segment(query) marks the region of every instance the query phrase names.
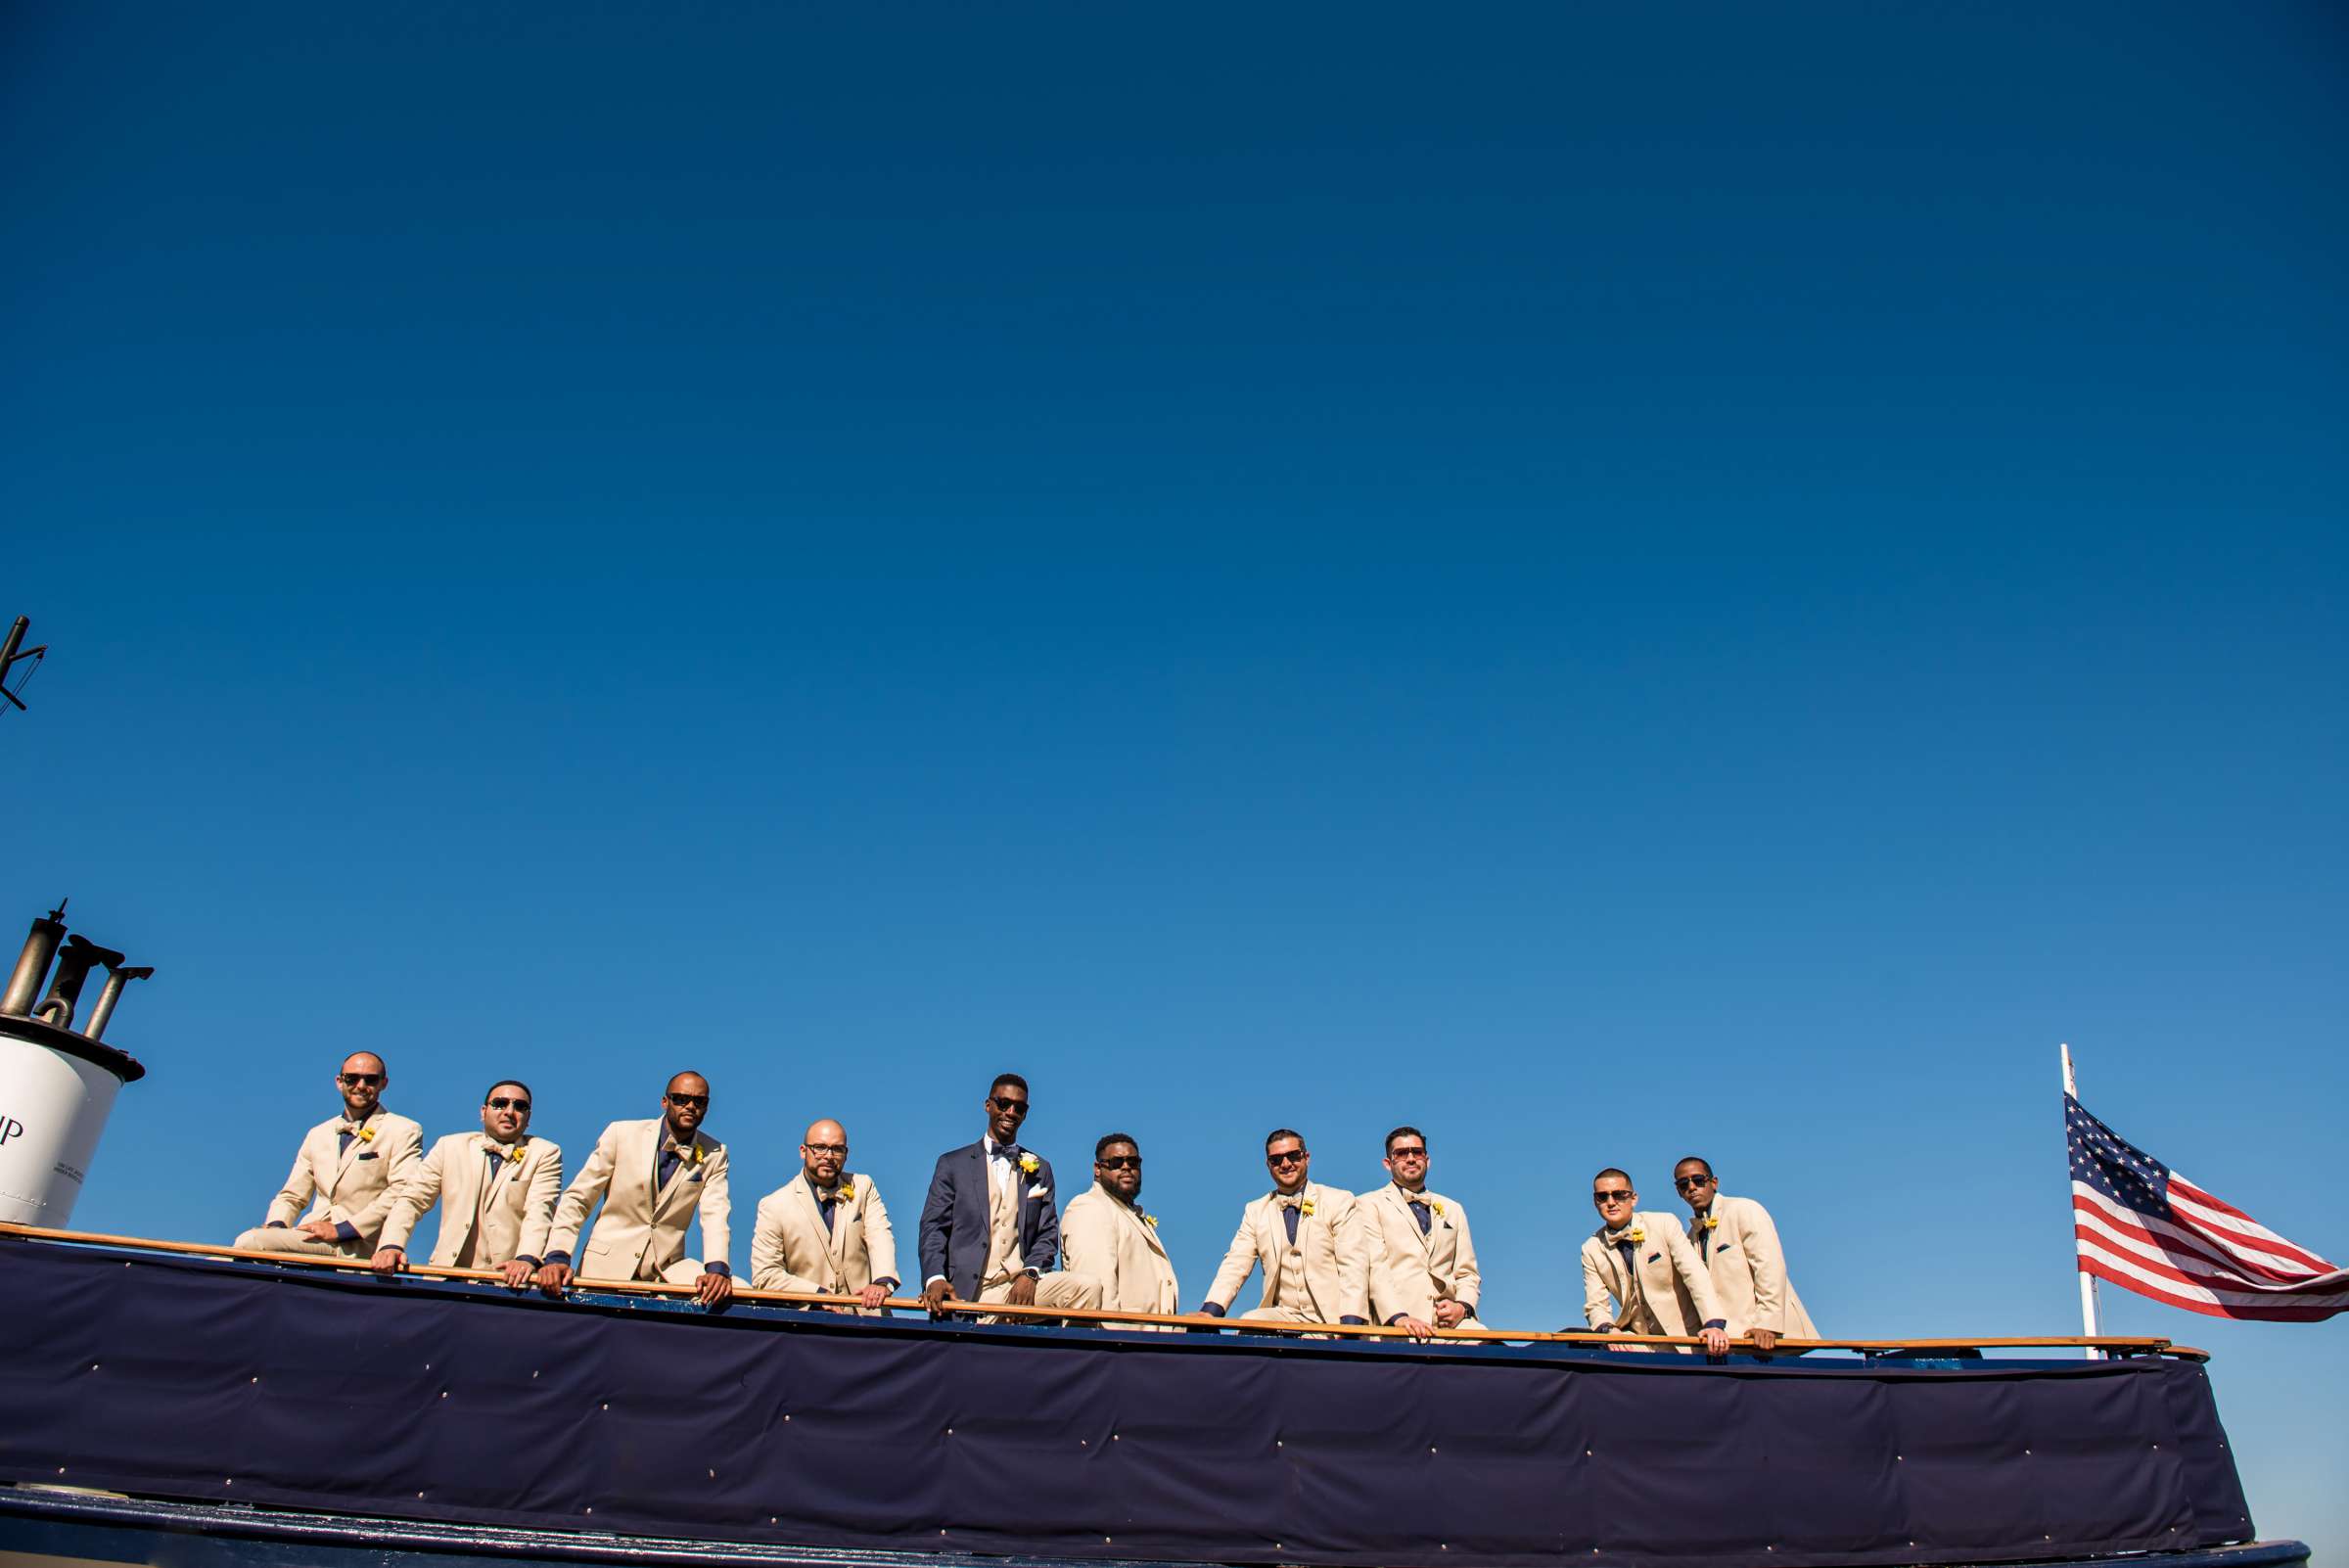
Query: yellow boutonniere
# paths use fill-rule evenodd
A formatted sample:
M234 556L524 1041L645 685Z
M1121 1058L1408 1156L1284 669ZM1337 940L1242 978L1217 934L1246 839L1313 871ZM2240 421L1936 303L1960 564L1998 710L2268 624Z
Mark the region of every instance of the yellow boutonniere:
M1314 1202L1310 1198L1305 1198L1300 1205L1300 1210L1303 1215L1310 1217L1314 1213Z
M368 1125L362 1125L355 1129L352 1134L361 1141L371 1143L374 1139L376 1134L373 1127Z
M852 1200L854 1196L854 1189L852 1181L844 1178L837 1186L835 1196L837 1202L848 1202Z
M697 1142L690 1147L689 1152L690 1163L698 1167L704 1163L704 1148Z
M1440 1218L1445 1215L1445 1207L1441 1200L1430 1199L1430 1206L1434 1215Z
M1157 1217L1144 1212L1138 1215L1147 1227L1154 1229L1158 1227L1159 1222Z
M1040 1169L1040 1161L1032 1153L1023 1151L1018 1160L1019 1169L1025 1174L1033 1176Z
M518 1141L501 1146L499 1150L502 1159L510 1163L518 1164L524 1159L527 1152L523 1141Z
M1645 1239L1644 1227L1633 1227L1626 1232L1626 1239L1635 1244L1643 1243Z
M1708 1214L1702 1222L1704 1228L1709 1231L1715 1229L1719 1223L1718 1217Z

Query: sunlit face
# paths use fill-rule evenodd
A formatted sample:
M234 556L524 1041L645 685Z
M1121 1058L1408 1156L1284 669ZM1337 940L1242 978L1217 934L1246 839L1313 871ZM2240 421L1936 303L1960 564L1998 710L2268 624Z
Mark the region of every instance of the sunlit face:
M1692 1214L1701 1213L1710 1206L1717 1192L1718 1182L1713 1173L1701 1159L1682 1160L1675 1169L1674 1179L1676 1190L1688 1205Z
M348 1118L353 1121L364 1121L379 1105L383 1088L388 1084L388 1073L381 1057L369 1052L357 1052L345 1057L335 1080Z
M1429 1168L1429 1153L1423 1139L1413 1134L1404 1134L1393 1141L1383 1162L1395 1181L1406 1190L1417 1191L1423 1189Z
M1301 1138L1291 1135L1274 1140L1267 1147L1266 1161L1276 1189L1285 1194L1297 1192L1305 1184L1310 1168L1310 1156Z
M1030 1111L1028 1091L1014 1084L1000 1084L992 1087L983 1106L987 1114L989 1133L998 1145L1016 1142L1017 1133Z
M1120 1140L1107 1145L1096 1157L1094 1169L1095 1177L1105 1189L1131 1203L1137 1199L1142 1183L1141 1158L1136 1144Z
M1606 1226L1611 1229L1618 1229L1629 1223L1636 1208L1637 1194L1629 1181L1619 1176L1611 1176L1593 1179L1593 1202Z
M663 1097L663 1113L670 1126L678 1134L690 1134L701 1125L706 1116L711 1096L708 1082L698 1074L680 1073L669 1081Z
M836 1186L849 1155L848 1140L842 1124L829 1120L820 1120L807 1127L801 1149L805 1173L810 1184L820 1188Z
M508 1082L494 1085L482 1107L483 1131L499 1143L511 1143L528 1129L532 1111L528 1089L516 1083Z

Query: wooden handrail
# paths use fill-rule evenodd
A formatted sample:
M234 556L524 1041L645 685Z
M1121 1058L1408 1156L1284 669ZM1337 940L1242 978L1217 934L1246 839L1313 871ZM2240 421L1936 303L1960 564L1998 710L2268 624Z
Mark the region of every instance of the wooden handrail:
M1195 1314L1161 1314L955 1301L948 1314L1125 1326L1213 1329L1365 1339L1410 1339L1408 1331L1396 1327L1310 1322L1275 1322ZM2206 1360L2206 1353L2162 1339L2110 1336L2004 1336L1983 1338L1777 1339L1776 1352L1826 1350L1866 1352L2090 1348L2120 1354L2153 1354ZM370 1262L52 1228L0 1222L0 1236L218 1259L241 1260L340 1272L376 1273ZM1587 1346L1697 1347L1703 1342L1694 1336L1644 1335L1591 1330L1521 1331L1462 1328L1434 1330L1435 1341L1451 1343L1576 1344ZM732 1300L797 1307L859 1307L860 1296L736 1288ZM574 1288L606 1294L690 1299L697 1287L685 1284L574 1278ZM500 1271L413 1266L384 1277L418 1277L503 1285ZM927 1312L927 1303L918 1297L892 1297L884 1304L891 1310ZM1731 1349L1754 1353L1750 1340L1738 1339Z

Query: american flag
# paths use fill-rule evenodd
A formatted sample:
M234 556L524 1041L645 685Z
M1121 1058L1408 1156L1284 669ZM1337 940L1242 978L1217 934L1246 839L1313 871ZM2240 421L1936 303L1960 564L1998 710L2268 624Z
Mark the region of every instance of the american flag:
M2067 1093L2064 1102L2079 1269L2176 1307L2216 1316L2268 1320L2318 1321L2349 1309L2349 1272L2274 1233L2122 1139Z

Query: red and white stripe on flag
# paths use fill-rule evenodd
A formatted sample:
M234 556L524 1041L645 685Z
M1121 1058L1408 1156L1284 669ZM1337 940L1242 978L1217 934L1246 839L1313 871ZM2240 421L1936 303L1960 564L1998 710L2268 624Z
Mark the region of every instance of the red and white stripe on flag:
M2188 1180L2092 1116L2067 1089L2064 1105L2078 1268L2084 1272L2185 1310L2241 1319L2316 1320L2349 1310L2349 1273L2274 1232Z
M2237 1319L2312 1321L2349 1310L2349 1273L2277 1234L2172 1171L2167 1181L2168 1220L2118 1203L2089 1183L2075 1179L2072 1185L2078 1268L2097 1277L2185 1310Z

